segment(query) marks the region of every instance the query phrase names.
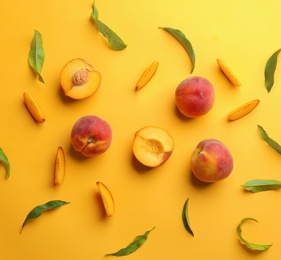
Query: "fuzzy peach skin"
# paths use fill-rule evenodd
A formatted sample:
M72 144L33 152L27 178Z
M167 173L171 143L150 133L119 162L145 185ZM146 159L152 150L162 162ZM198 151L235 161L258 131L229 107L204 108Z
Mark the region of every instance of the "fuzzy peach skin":
M195 177L204 182L214 182L222 180L228 177L231 173L233 169L233 164L234 164L232 155L230 151L226 146L226 145L219 141L214 139L207 139L200 142L192 153L191 158L190 166L193 173Z
M82 154L87 157L94 157L103 153L108 150L111 144L112 138L112 131L110 126L107 122L100 118L93 115L89 115L79 118L73 126L71 133L71 142L74 149Z
M208 113L212 108L214 104L215 98L215 91L213 86L210 81L203 77L197 76L193 76L195 77L190 77L185 79L180 83L176 89L175 94L175 99L176 105L181 113L186 116L190 118L197 118L202 116Z

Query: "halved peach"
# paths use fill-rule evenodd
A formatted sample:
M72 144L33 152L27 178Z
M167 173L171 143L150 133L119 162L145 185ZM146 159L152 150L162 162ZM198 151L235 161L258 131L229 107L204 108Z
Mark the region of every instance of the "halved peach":
M102 182L99 181L97 182L96 183L99 190L104 207L106 214L109 217L113 215L115 211L115 205L113 197L111 192L110 191Z
M83 99L92 95L97 91L101 83L101 74L95 70L93 66L84 60L80 58L76 58L68 62L63 68L60 75L60 83L65 95L71 98L78 100Z
M146 166L151 167L155 167L159 166L163 164L168 160L172 153L174 148L174 141L171 135L165 130L161 128L152 126L148 126L136 131L133 142L133 153L137 160Z

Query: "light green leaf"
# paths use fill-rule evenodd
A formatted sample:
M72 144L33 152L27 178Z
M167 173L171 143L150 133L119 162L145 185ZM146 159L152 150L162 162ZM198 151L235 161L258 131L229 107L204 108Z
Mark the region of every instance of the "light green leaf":
M274 149L274 150L280 154L281 154L281 147L276 141L269 137L265 130L259 125L258 124L258 128L260 132L261 136L264 140L265 141L267 142L270 147Z
M182 212L182 220L185 228L193 237L194 235L194 234L190 226L188 214L188 205L189 199L187 199L184 204Z
M39 217L44 211L55 209L62 206L66 204L69 204L69 202L67 202L59 200L53 200L44 204L37 206L30 211L22 225L21 233L26 223L29 221Z
M268 179L265 180L261 179L258 179L254 180L250 180L244 183L242 186L248 191L256 192L260 192L272 190L276 190L281 188L281 181Z
M265 84L268 92L270 92L274 84L274 74L276 69L277 63L278 54L280 53L281 49L280 49L276 51L268 60L265 67Z
M121 249L114 253L106 254L106 256L118 256L116 257L125 256L133 253L137 250L145 243L150 233L155 227L150 230L145 232L145 234L136 236L134 240L129 245L124 248Z
M10 164L8 159L2 148L0 148L0 163L1 161L4 165L6 169L6 178L8 179L10 176Z
M159 27L159 28L164 30L171 34L174 37L179 41L184 48L188 54L191 61L192 66L191 70L191 74L192 73L195 67L195 63L196 59L194 50L191 43L190 42L186 37L183 32L177 29L175 29L168 27Z
M42 37L39 31L35 30L34 33L33 39L32 40L30 49L28 59L29 64L33 71L38 74L39 80L40 82L45 83L41 75L42 70L44 62L45 56L44 52L43 45Z
M93 2L92 9L93 9L91 17L93 22L95 25L98 31L103 34L103 36L107 38L109 44L112 49L118 51L125 49L127 46L120 37L105 24L101 21L98 18L98 10L95 5L95 2Z
M247 246L249 249L257 251L263 251L268 249L273 244L257 244L247 241L242 235L242 225L247 221L252 221L259 222L256 219L252 218L243 218L237 228L238 237L239 237L241 243Z

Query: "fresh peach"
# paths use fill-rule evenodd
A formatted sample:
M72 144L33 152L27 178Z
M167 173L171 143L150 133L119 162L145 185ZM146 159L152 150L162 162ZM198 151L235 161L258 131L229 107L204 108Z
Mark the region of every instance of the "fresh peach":
M171 135L165 130L161 128L152 126L148 126L136 131L133 142L133 153L137 160L146 166L150 167L154 167L159 166L163 164L168 160L172 153L174 148L174 141Z
M190 118L196 118L204 115L208 113L212 108L214 104L215 96L215 91L213 86L210 81L203 77L197 76L193 76L195 77L190 77L185 79L180 83L176 89L175 94L175 99L176 105L181 113L186 116Z
M76 58L68 62L63 68L60 75L60 83L65 95L71 98L78 100L83 99L92 95L97 91L101 83L101 74L95 70L93 66L84 60L80 58Z
M191 158L190 166L193 173L195 177L204 182L214 182L222 180L229 176L233 169L233 159L232 155L230 151L225 144L217 140L213 139L207 139L200 142L192 153Z
M71 133L71 142L74 149L82 154L87 157L93 157L97 155L101 154L108 150L110 146L112 139L112 131L110 126L107 122L100 118L92 115L90 115L79 118L73 126Z

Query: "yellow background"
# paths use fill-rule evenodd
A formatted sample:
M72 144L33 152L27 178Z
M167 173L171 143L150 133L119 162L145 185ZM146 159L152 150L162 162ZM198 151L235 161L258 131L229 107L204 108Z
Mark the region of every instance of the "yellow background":
M281 69L277 66L275 84L268 94L264 84L264 69L267 59L281 47L281 5L279 0L256 0L216 1L196 0L150 1L108 0L96 1L100 20L113 29L128 45L125 50L117 52L110 49L105 38L98 32L91 21L92 1L86 0L11 1L5 0L1 2L0 16L1 20L0 146L8 156L11 166L11 177L6 181L4 165L0 165L0 239L0 257L5 260L32 259L73 260L104 259L104 255L126 246L137 236L154 227L146 243L127 259L277 259L281 256L280 191L271 191L254 194L243 191L240 185L249 180L260 178L281 179L281 157L262 140L258 132L257 124L261 125L273 139L281 142L280 126L281 108ZM185 51L179 43L159 26L166 26L181 30L193 45L196 55L196 66L193 74L208 78L214 85L216 92L216 100L212 111L202 118L189 120L180 115L175 107L174 94L176 86L185 78L190 76L190 61ZM233 173L225 180L209 185L202 184L193 178L189 168L190 156L197 143L206 138L216 138L225 143L232 152L235 163ZM90 114L96 115L109 122L113 131L113 140L110 149L101 156L91 159L84 159L70 147L70 133L72 126L78 118ZM171 157L162 167L148 170L138 164L133 157L131 147L134 133L141 128L150 125L165 128L174 138L175 148ZM95 95L85 100L74 101L64 97L59 84L60 72L65 63L74 58L84 58L101 73L103 78L101 87ZM34 30L38 30L42 34L45 53L45 61L42 72L45 84L40 83L28 65L27 58ZM250 241L263 244L274 243L269 250L259 253L252 252L240 245L235 228L244 217L255 217L260 223L250 222L243 226L244 236ZM20 235L21 224L32 208L53 199L59 199L71 202L57 210L44 213L37 219L28 223ZM112 192L116 203L116 214L111 218L105 217L95 181L103 181ZM66 152L67 168L64 183L58 187L52 186L55 154L58 146L62 146ZM44 111L47 119L44 124L36 124L24 106L22 95L25 91L34 96ZM251 114L235 122L227 122L227 114L239 105L256 98L260 99L260 104ZM159 60L158 71L146 87L136 93L134 86L140 75L153 60ZM217 57L227 63L243 84L238 88L233 87L221 73L216 62ZM182 206L189 197L189 219L195 235L193 238L184 228L181 217Z

